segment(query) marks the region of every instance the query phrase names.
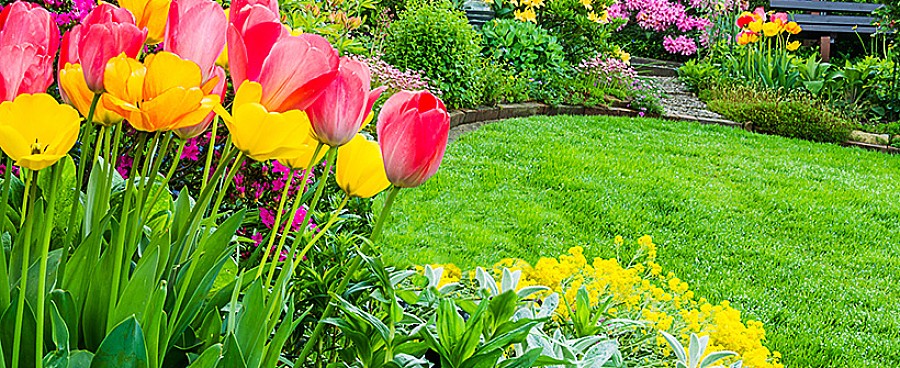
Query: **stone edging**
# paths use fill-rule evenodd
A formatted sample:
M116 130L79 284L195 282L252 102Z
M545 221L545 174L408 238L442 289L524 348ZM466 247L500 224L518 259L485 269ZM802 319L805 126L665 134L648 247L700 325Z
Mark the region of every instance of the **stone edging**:
M605 116L621 116L636 117L640 116L640 112L626 108L616 107L588 107L565 105L551 106L536 102L512 104L500 104L495 107L486 107L475 109L454 110L450 112L450 125L451 129L470 124L482 123L514 118L526 117L539 115L550 116L558 115ZM843 146L850 146L894 154L900 154L900 148L890 146L891 141L900 141L900 136L892 137L886 134L875 134L858 131L853 131L849 141L842 143ZM739 123L727 120L706 118L672 114L664 114L659 118L676 121L690 121L705 124L721 125L756 132L751 123Z

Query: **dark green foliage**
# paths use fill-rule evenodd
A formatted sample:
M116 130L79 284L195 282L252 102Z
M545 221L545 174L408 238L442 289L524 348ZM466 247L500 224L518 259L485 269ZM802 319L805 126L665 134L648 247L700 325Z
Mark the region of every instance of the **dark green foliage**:
M851 124L843 119L805 103L796 101L778 102L764 102L754 103L713 100L708 103L709 108L731 120L739 122L752 122L754 128L760 131L792 138L797 138L823 142L839 143L847 140L851 129Z
M489 22L482 27L483 54L521 73L539 69L559 71L567 66L564 50L555 37L550 35L547 31L530 22L523 22L512 19L503 19Z
M389 63L402 69L421 70L443 93L442 98L449 108L470 107L478 105L481 94L481 88L477 73L480 66L480 41L478 33L469 25L464 14L451 8L449 4L442 2L435 2L415 6L401 13L398 20L389 26L385 44L383 59Z
M720 70L716 65L709 63L698 63L694 60L690 60L682 66L678 68L678 75L681 81L685 83L692 92L697 92L711 88L716 81L722 76Z
M548 30L549 34L556 36L565 51L567 60L575 66L583 60L595 57L598 53L612 51L612 45L608 40L611 33L620 23L614 22L607 24L600 24L587 18L587 9L577 0L554 0L547 3L542 13L540 20L541 27ZM600 9L612 4L612 1L606 0L602 1L594 1L593 6Z

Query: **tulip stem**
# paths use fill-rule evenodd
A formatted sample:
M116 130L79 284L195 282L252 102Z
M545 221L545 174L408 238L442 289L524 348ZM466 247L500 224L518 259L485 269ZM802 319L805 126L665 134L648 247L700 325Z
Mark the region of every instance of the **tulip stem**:
M38 368L42 368L44 334L46 281L47 277L48 257L52 232L55 220L58 183L60 179L62 168L59 163L51 167L51 183L49 189L49 196L47 204L46 213L43 219L43 229L38 277L37 297L36 328L35 362Z
M34 221L33 210L23 213L25 220L23 233L22 252L20 282L17 304L12 360L11 367L19 367L19 358L24 320L25 303L28 277L28 273L31 244L32 231ZM26 178L25 188L25 192L30 194L28 198L29 204L33 204L34 198L37 194L37 170L30 173L31 179ZM34 207L29 205L26 208Z
M379 215L369 239L373 242L377 241L382 232L383 226L390 214L390 211L395 198L401 188L400 187L392 186L388 194L382 209Z
M269 256L280 228L283 215L284 208L293 179L293 170L289 170L289 178L285 184L281 196L272 230L270 233L269 239L255 277L256 279L260 278L264 269ZM276 261L272 260L273 268ZM273 257L277 257L275 254ZM264 285L268 285L268 281L267 283Z
M307 166L301 179L301 183L293 202L291 211L288 222L293 225L299 207L307 186L309 177L312 171L312 167L317 164L317 158L324 144L319 142ZM299 240L304 233L309 220L311 213L307 211L301 224L297 231L288 256L288 260L292 260L299 244ZM280 249L285 245L287 234L294 229L285 228L279 242L278 249ZM276 266L273 264L268 277L270 280Z
M344 198L340 204L332 214L331 218L328 221L306 245L297 256L296 258L301 260L311 248L326 232L337 220L340 213L344 208L347 204L350 198L348 193ZM297 261L294 267L301 262Z
M183 153L187 140L181 140L177 151L173 157L173 161L161 185L155 190L153 195L150 199L149 204L151 209L154 204L157 201L164 190L168 190L168 185L180 163L182 153ZM147 215L151 215L149 212Z
M216 201L212 209L212 213L211 218L215 218L217 215L222 203L229 184L231 183L244 161L246 157L242 152L239 152L222 185L222 187L218 194Z
M216 115L213 122L212 127L211 135L207 147L207 152L203 174L201 188L205 188L208 183L210 170L211 169L212 159L215 151L215 147L217 139L217 130L219 123L220 116Z
M78 207L80 203L80 196L87 164L85 158L89 157L86 150L92 147L93 141L93 132L94 128L92 123L94 115L102 94L95 93L93 97L86 121L85 130L81 132L81 138L78 140L82 142L82 148L76 175L76 185L74 189L75 193L67 223L65 240L63 243L65 248L69 246L76 231L74 227L78 212ZM81 233L82 239L88 235Z
M2 191L0 194L0 233L3 233L5 225L9 198L9 190L11 185L13 162L11 158L7 156L5 159L3 184ZM0 308L4 307L3 303L0 301ZM4 266L6 264L0 264L0 267Z

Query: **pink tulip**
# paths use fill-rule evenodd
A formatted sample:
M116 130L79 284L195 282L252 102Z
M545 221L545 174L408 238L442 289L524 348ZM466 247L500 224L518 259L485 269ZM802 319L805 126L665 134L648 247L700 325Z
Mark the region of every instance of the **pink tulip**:
M345 57L341 59L338 75L331 84L326 87L324 92L305 110L310 120L314 134L318 141L333 147L341 146L352 140L362 127L369 115L374 104L386 87L381 87L371 91L371 80L369 68L363 63Z
M290 36L285 27L279 22L277 13L272 11L272 1L245 1L234 2L231 10L230 23L227 35L229 64L235 90L246 80L258 82L262 85L262 97L261 102L270 112L282 112L294 109L306 110L312 103L335 78L339 65L339 58L336 51L323 37L310 34L303 34L299 36Z
M216 60L225 47L225 36L228 24L224 11L217 2L210 0L173 0L170 7L164 39L165 50L176 54L185 59L193 61L200 66L204 82L212 77Z
M63 69L66 63L81 64L88 87L95 93L104 92L103 77L107 62L112 58L124 52L128 57L136 58L142 47L149 31L145 29L140 29L136 26L134 17L128 10L116 7L108 3L101 2L99 6L93 9L82 22L74 27L63 36L58 69Z
M767 13L766 13L764 8L762 7L758 7L752 12L755 14L759 16L763 23L767 21Z
M782 25L786 25L788 22L788 14L784 12L777 12L773 14L772 14L769 20L773 22L780 21Z
M59 47L59 29L48 11L32 3L17 1L0 11L0 102L13 100L18 94L31 93L44 93L54 80L53 61Z
M450 117L442 101L427 91L414 92L402 91L388 98L379 115L377 126L378 139L382 150L382 154L388 179L395 187L408 188L419 186L428 179L437 171L445 152L448 139Z

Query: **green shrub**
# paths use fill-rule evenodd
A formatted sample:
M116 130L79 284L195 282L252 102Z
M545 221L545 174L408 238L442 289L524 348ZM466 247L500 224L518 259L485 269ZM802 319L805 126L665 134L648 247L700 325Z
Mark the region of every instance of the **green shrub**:
M540 16L539 24L551 34L556 36L565 51L567 60L575 66L583 60L592 58L601 53L613 51L613 45L608 41L613 30L620 25L621 21L614 21L607 24L602 24L588 19L589 12L579 0L554 0L547 3ZM594 9L603 9L612 4L612 0L594 0L592 4Z
M709 109L722 115L726 118L741 123L750 122L758 131L793 138L797 138L821 142L840 143L846 141L852 129L853 124L825 108L815 100L794 95L787 97L780 97L772 93L741 88L709 90L704 93Z
M539 69L561 70L567 65L564 50L555 37L550 35L547 31L532 23L519 21L511 19L503 19L489 22L482 27L482 39L484 47L483 54L506 65L515 68L518 72L522 72Z
M529 87L527 78L521 76L502 66L499 66L489 61L485 61L478 74L483 86L482 92L481 103L487 105L495 105L499 103L512 103L523 102L529 100Z
M383 58L387 62L402 69L421 70L443 93L442 98L449 108L469 107L479 105L482 87L477 74L480 63L480 36L468 23L464 14L451 8L447 2L436 2L413 6L399 15L399 19L388 28Z
M716 81L722 76L718 66L713 64L704 62L699 63L694 60L689 60L678 68L678 75L681 81L693 92L704 90L711 88Z

